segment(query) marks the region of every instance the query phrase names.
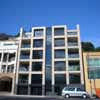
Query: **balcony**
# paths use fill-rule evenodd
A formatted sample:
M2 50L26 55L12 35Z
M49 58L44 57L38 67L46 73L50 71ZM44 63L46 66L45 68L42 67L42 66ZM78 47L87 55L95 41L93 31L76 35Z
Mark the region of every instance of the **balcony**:
M15 61L15 57L13 57L9 59L9 62Z
M78 65L70 65L69 67L69 71L80 71L80 66Z
M30 48L30 44L23 44L21 48Z
M73 36L79 34L76 32L67 32L67 34Z
M24 39L28 39L32 37L32 34L30 33L24 33L22 37L24 38L22 39L26 38Z
M28 84L28 80L23 79L19 79L18 84Z
M77 43L73 42L69 42L68 45L69 46L78 46L78 43L76 42Z
M25 72L29 71L28 67L29 69L29 66L20 66L19 69L19 71L24 72Z
M68 58L79 58L79 54L68 54Z
M29 56L25 55L21 55L20 58L21 59L30 59L30 56L28 55Z

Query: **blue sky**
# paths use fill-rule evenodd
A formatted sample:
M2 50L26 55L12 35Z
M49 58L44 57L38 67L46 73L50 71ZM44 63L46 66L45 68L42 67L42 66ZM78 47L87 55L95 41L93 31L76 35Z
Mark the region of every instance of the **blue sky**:
M33 26L50 26L59 24L61 25L63 24L67 24L72 27L77 24L80 24L81 32L81 40L84 41L93 41L93 42L96 46L100 46L100 0L0 0L0 32L11 34L17 34L19 31L20 27L24 27L26 30L27 32Z

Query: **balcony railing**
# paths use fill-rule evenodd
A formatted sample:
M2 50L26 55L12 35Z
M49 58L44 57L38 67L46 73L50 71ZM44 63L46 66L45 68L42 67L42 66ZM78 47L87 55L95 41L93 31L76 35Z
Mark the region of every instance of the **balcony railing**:
M68 54L68 57L71 58L79 58L79 54Z
M27 72L29 67L30 66L24 66L26 67L20 66L19 71L22 71Z
M15 57L13 57L9 59L9 62L14 61L15 61Z
M25 45L23 44L21 48L30 48L30 44Z
M67 32L68 35L77 35L79 33L75 32Z
M80 70L80 66L79 65L75 65L71 66L70 64L69 69L69 71L79 71Z
M20 55L20 59L29 59L29 56L25 56L27 55L23 56L25 55L21 56Z
M28 80L26 79L19 79L18 83L21 84L28 84Z
M29 34L30 35L25 35L25 34L21 37L26 38L31 38L33 36Z
M69 41L68 46L78 46L78 43L76 42L77 43L73 42L75 43L71 42L70 42Z

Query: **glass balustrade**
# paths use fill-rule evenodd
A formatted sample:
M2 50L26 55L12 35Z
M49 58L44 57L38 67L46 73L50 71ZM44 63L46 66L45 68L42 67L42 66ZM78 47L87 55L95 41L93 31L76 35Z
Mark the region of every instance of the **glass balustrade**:
M70 42L69 41L68 46L78 46L78 45L77 41L76 43Z
M22 55L21 54L20 59L29 59L29 56L27 55Z
M71 65L68 67L69 71L79 71L80 70L80 66L78 65Z
M68 57L71 58L79 58L79 54L68 54Z
M30 44L22 44L22 48L30 48Z
M75 32L67 32L68 35L77 35L79 33Z

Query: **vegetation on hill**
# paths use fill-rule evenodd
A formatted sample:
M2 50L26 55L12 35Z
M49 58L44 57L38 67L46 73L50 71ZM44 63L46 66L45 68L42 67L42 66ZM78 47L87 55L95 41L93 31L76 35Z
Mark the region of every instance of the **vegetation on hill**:
M96 52L100 52L100 47L95 47L93 43L91 42L82 42L82 50L85 52L94 52L92 51Z

